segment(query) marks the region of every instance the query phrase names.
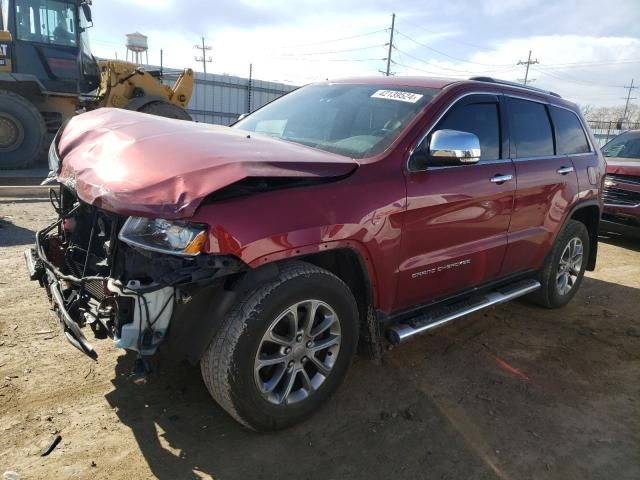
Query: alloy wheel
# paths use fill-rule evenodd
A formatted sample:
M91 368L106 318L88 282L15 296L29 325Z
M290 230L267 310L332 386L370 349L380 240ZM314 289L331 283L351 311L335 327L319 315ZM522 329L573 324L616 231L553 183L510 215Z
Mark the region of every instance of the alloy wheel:
M580 238L574 236L568 243L563 251L559 261L556 277L556 284L558 291L561 295L566 295L573 289L577 282L580 274L583 260L583 244Z
M336 362L340 350L341 338L341 330L339 318L333 308L326 303L319 300L310 299L291 305L272 322L261 339L254 364L254 379L261 394L269 402L278 405L285 405L299 402L307 398L320 388L329 376Z

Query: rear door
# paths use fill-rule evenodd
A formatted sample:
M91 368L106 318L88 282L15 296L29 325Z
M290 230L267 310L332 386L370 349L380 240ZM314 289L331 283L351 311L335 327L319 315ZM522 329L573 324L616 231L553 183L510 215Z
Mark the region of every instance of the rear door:
M403 229L399 278L395 308L399 310L462 291L493 279L499 274L507 242L507 235L515 187L515 170L503 145L505 123L499 95L475 94L463 98L454 103L443 117L430 131L423 142L429 142L431 133L443 129L449 129L472 133L479 137L482 155L479 163L444 167L427 165L418 169L410 167L407 176L407 208ZM501 174L510 179L497 183L491 179Z
M577 177L570 158L558 152L549 106L545 102L530 98L520 98L506 96L506 102L510 128L511 156L515 166L517 181L517 187L513 212L509 229L509 243L502 271L504 275L540 268L566 213L575 200L578 190Z

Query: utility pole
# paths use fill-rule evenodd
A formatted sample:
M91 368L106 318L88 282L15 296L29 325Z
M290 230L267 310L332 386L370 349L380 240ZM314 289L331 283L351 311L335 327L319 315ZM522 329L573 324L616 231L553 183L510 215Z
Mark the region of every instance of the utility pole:
M386 72L386 76L390 76L390 69L392 52L393 46L393 42L395 26L395 13L393 13L392 16L392 20L391 27L389 44L387 61Z
M531 55L532 51L530 49L528 56L528 60L526 61L521 61L523 60L518 61L517 65L526 65L526 69L524 81L524 85L527 85L528 78L528 74L530 65L537 64L540 62L536 59L531 61Z
M205 40L203 36L201 45L196 44L194 47L196 49L201 50L202 54L200 57L196 56L195 59L197 61L202 62L203 70L206 78L206 68L206 63L212 62L211 56L206 56L206 52L212 49L212 47L208 45L205 45Z
M623 124L626 120L630 100L634 100L637 98L635 97L631 97L632 90L638 88L638 86L634 86L634 79L632 79L631 82L630 86L624 86L625 89L628 89L628 94L626 98L626 101L624 113L622 119Z
M160 76L162 79L163 75L163 49L160 49Z

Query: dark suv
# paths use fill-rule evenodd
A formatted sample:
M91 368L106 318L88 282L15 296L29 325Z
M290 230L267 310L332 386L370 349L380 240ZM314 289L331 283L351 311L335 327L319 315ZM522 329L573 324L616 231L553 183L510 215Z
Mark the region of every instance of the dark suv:
M239 422L258 431L282 428L309 416L338 387L359 344L378 357L386 340L395 344L480 309L524 295L546 308L562 307L576 294L585 270L595 268L604 161L576 106L552 93L486 78L465 81L419 78L373 78L342 80L305 86L254 112L230 128L176 121L120 110L101 109L75 117L59 134L50 151L51 167L60 185L52 200L60 219L37 233L35 247L25 254L31 275L46 288L69 340L87 355L96 354L80 328L86 325L109 334L118 346L138 352L134 379L142 379L155 352L200 364L204 381L214 399Z

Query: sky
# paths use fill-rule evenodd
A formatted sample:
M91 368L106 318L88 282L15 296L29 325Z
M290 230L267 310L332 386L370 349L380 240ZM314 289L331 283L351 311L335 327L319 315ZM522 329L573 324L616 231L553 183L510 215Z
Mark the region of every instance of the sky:
M207 64L208 73L248 76L249 64L253 64L254 78L300 85L316 81L362 75L381 75L386 68L392 13L396 15L390 71L394 74L467 78L476 74L522 82L526 67L517 63L530 57L538 62L530 66L529 80L533 86L554 91L582 105L609 106L624 104L631 78L640 85L640 0L552 0L394 0L326 0L322 1L238 0L227 2L184 0L93 0L93 29L89 32L94 54L107 58L125 58L125 34L138 31L148 36L150 64L159 64L162 48L165 66L202 70L202 65L194 59L202 53L193 47L204 37L212 62ZM639 89L633 91L633 96L640 98Z

